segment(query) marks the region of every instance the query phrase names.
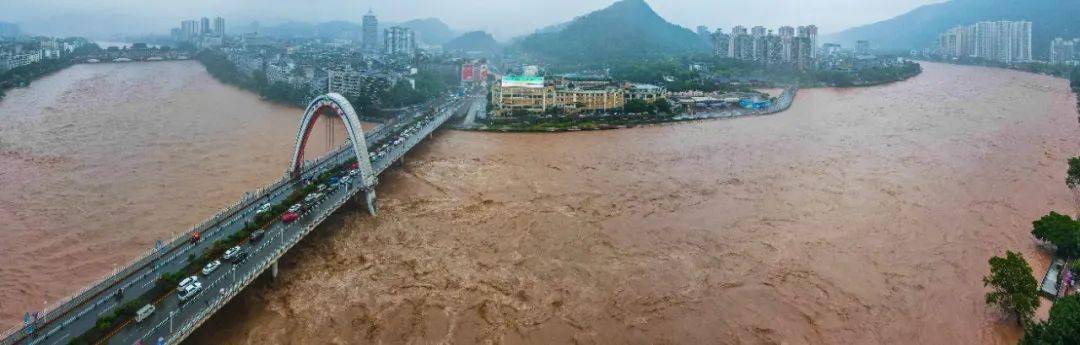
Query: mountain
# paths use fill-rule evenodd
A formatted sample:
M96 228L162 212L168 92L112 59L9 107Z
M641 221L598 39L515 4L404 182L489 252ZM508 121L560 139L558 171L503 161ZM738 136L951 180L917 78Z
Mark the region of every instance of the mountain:
M569 63L583 63L587 64L617 60L658 58L692 53L707 52L709 48L692 31L668 22L661 17L643 0L623 0L613 4L606 8L574 19L561 30L533 33L514 44L516 50L541 59Z
M488 53L498 52L502 48L491 35L483 31L473 31L462 35L447 42L443 45L444 49L450 51L478 51Z
M954 0L946 2L922 6L900 16L876 23L850 29L831 35L825 36L823 42L834 42L849 45L858 40L869 40L877 50L904 51L935 46L938 34L957 25L966 25L981 21L1016 20L1027 20L1033 23L1032 37L1033 53L1036 58L1045 57L1048 53L1050 41L1056 37L1080 37L1080 20L1076 20L1076 14L1080 12L1080 1L1074 0Z
M336 39L358 39L362 28L361 24L347 21L330 21L318 23L288 22L267 27L260 30L264 35L283 38L313 38ZM401 26L409 28L415 31L420 42L437 45L441 44L453 38L455 34L446 24L435 18L416 19L401 23L385 22L379 22L379 34L381 39L382 30L394 26Z
M440 45L454 38L456 34L446 24L435 18L428 18L424 19L416 19L405 22L398 25L412 29L416 32L419 40L428 44L436 45ZM390 25L383 25L386 27L392 26Z

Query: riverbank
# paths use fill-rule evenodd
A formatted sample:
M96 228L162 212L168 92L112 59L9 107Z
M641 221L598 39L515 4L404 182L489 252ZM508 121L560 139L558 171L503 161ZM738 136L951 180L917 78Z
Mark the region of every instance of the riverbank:
M908 80L921 74L923 70L921 65L916 62L908 61L899 66L887 67L874 67L857 70L852 74L845 72L825 71L817 72L822 75L815 77L816 81L808 81L800 80L799 86L803 88L854 88L880 86Z
M373 218L358 210L343 210L282 261L278 279L250 287L190 339L189 344L216 343L572 343L1015 344L1020 330L985 303L987 259L1008 247L1023 252L1037 272L1045 269L1045 254L1031 241L1030 222L1048 210L1072 210L1072 198L1061 185L1065 177L1064 160L1080 150L1071 92L1063 81L1039 75L926 63L923 74L909 81L871 88L799 90L797 102L783 114L744 121L700 121L613 131L559 133L546 135L444 131L379 181L380 214Z
M540 118L533 118L518 120L500 120L470 125L461 124L449 125L450 128L466 131L493 132L566 132L623 129L658 124L717 119L770 115L785 111L790 107L799 88L793 86L785 88L781 95L776 98L772 105L765 109L757 109L735 108L722 111L714 111L692 114L659 114L613 115L570 117Z

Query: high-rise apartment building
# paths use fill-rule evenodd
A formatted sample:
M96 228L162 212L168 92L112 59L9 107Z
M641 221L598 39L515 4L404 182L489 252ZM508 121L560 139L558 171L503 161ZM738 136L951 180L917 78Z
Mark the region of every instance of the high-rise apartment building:
M778 33L781 40L782 48L782 58L784 62L793 62L793 40L795 36L795 29L790 26L781 26Z
M1032 61L1031 42L1032 23L1027 21L998 21L994 22L981 22L965 26L958 26L947 30L938 36L938 48L943 57L950 58L977 58L1005 63L1019 63Z
M1058 37L1051 41L1049 58L1051 63L1058 64L1068 64L1073 65L1080 64L1080 38L1066 39Z
M369 11L362 19L362 46L365 51L372 52L378 51L379 47L378 42L378 19L370 8Z
M405 27L395 26L385 30L384 35L384 44L385 46L384 53L391 55L401 54L410 55L414 53L416 49L415 33L410 29Z
M795 28L790 26L781 26L776 34L762 26L756 26L749 30L743 26L735 26L729 34L725 34L720 30L711 35L715 54L739 60L752 61L769 65L789 64L802 69L812 68L815 64L817 51L815 43L817 32L817 27L812 25Z
M213 27L214 35L218 37L225 37L225 19L221 17L214 17L214 23Z
M870 45L869 41L863 40L857 40L854 53L858 56L863 56L870 55Z
M181 30L180 30L184 40L189 40L194 37L198 36L198 22L194 20L185 20L181 22Z
M802 38L806 38L810 44L809 55L808 55L810 59L817 59L817 54L818 28L814 25L810 25L806 26L799 26L797 29L797 36Z
M211 24L209 18L203 16L200 20L199 33L197 34L202 35L210 35L211 33Z
M715 55L723 57L732 57L729 50L730 48L732 36L731 35L725 34L722 29L718 28L715 33L712 34L712 41L714 53Z

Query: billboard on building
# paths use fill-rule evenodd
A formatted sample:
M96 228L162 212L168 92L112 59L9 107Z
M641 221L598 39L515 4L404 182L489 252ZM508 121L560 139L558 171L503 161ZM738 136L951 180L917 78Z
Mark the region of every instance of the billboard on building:
M488 66L487 64L482 64L480 67L480 73L479 80L484 81L486 81L489 75L489 71Z
M541 77L537 77L515 76L507 75L502 78L501 85L503 87L513 87L536 88L542 88L544 85L544 79Z
M474 64L466 64L462 66L461 73L461 78L463 82L469 82L474 81Z

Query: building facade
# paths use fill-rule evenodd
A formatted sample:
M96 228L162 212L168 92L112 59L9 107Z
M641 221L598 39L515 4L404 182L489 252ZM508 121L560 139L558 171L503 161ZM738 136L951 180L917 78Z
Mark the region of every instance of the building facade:
M364 51L371 52L375 52L379 50L378 39L378 20L371 9L367 14L363 16L362 23L362 46Z
M998 21L994 22L980 22L970 25L953 27L940 34L938 38L938 50L942 57L953 59L968 58L976 58L1004 63L1023 63L1032 61L1032 47L1031 43L1032 23L1028 21Z
M384 37L384 53L390 55L410 55L414 53L417 47L416 45L415 34L412 29L398 26L394 26L385 30Z
M1066 39L1058 37L1051 41L1049 57L1050 62L1056 64L1062 64L1075 65L1080 64L1080 49L1076 49L1080 46L1080 38Z
M221 17L214 17L214 27L213 29L214 33L217 37L225 37L225 19Z
M663 89L654 86L633 84L621 85L613 84L610 80L586 81L547 80L541 77L529 77L506 75L492 87L491 91L495 117L504 117L522 114L542 114L554 111L570 114L596 112L608 112L621 110L628 99L654 100L662 97Z
M814 68L817 54L816 37L818 32L815 25L795 27L787 26L780 27L777 34L761 26L756 26L749 30L742 26L736 26L732 29L731 34L724 34L719 28L712 36L713 51L716 55L744 61L751 61L768 65L788 65L804 69Z

